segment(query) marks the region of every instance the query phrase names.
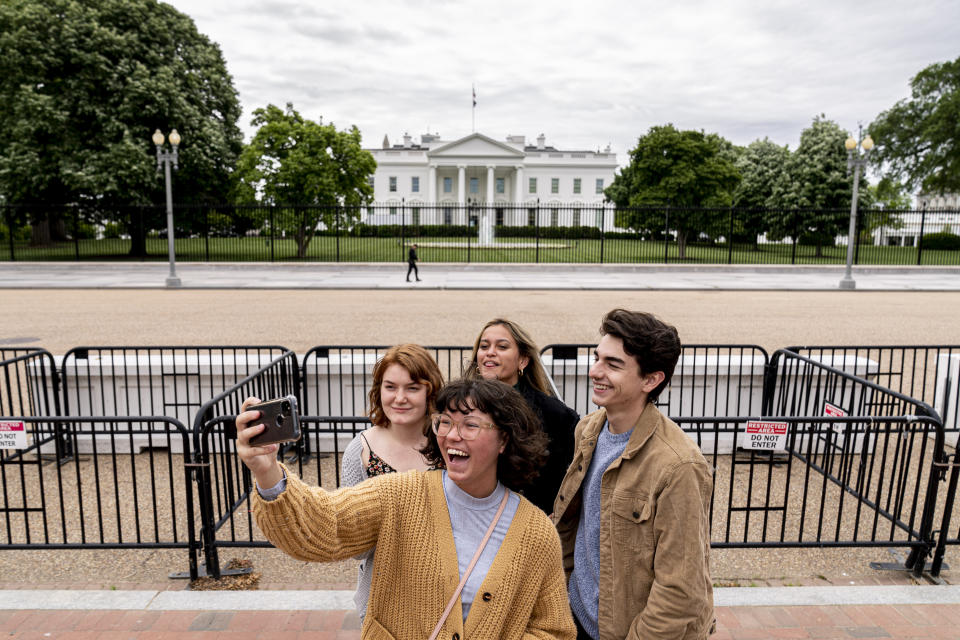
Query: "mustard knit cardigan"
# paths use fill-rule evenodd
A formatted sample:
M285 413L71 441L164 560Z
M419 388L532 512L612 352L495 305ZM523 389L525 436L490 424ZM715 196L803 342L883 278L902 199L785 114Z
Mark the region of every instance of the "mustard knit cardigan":
M287 487L275 501L264 501L254 490L253 511L258 526L273 544L298 560L327 561L350 558L376 546L371 596L362 631L363 639L427 640L460 580L457 557L440 471L395 473L374 477L360 484L333 492L308 486L287 470ZM511 525L465 621L458 600L438 637L445 640L550 639L575 640L576 632L568 602L558 534L546 515L525 499L521 500Z

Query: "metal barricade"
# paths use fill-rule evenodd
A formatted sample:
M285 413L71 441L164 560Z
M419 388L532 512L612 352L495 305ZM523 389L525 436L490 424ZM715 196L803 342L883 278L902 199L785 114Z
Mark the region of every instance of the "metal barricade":
M763 348L755 345L695 345L684 345L671 382L661 394L657 404L661 411L672 416L747 416L760 414L764 379L769 356ZM541 360L549 376L554 380L560 399L582 416L598 409L591 399L591 385L588 373L596 344L550 344L541 349Z
M70 349L60 360L60 376L63 381L64 411L66 415L92 416L137 415L162 415L176 419L185 424L192 424L196 413L204 401L236 383L286 351L285 347L273 345L246 345L242 346L84 346ZM145 438L135 438L131 445L142 448L145 444Z
M244 519L235 519L235 511L242 504L246 504L250 483L249 473L239 460L235 447L236 430L235 417L247 397L253 396L265 400L292 394L300 396L299 368L296 355L291 351L287 351L272 361L205 402L197 412L193 427L194 457L197 473L201 526L200 532L205 559L204 573L218 579L225 572L220 570L218 546L235 546L238 541L247 546L252 539L253 528L249 512ZM298 455L304 441L302 437L298 442L279 449L278 456Z
M4 416L4 422L25 424L28 435L25 448L2 449L0 460L0 509L3 525L0 549L121 549L125 548L188 549L190 556L191 577L196 577L196 553L199 547L195 534L194 501L190 464L190 433L178 420L160 416L64 417ZM91 455L78 455L54 465L43 465L43 456L58 446L56 435L61 433L70 439L75 450L77 440L87 438L92 444ZM118 451L117 442L144 433L159 446L142 454ZM169 453L172 441L178 441L183 454L179 456Z

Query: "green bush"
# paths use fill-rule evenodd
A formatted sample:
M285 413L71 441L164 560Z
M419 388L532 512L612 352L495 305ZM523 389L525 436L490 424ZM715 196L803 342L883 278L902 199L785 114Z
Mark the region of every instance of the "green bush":
M109 222L104 225L103 236L106 239L119 239L121 235L122 231L122 226L118 223L113 222Z
M960 250L960 235L947 232L925 234L922 239L922 248L925 250L946 250L951 251L956 250Z

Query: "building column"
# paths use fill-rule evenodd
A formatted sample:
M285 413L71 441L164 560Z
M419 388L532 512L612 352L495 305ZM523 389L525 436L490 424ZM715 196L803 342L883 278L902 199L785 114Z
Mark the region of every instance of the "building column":
M437 189L437 164L430 164L429 166L427 200L428 204L436 204L439 200Z
M526 225L525 213L521 206L523 199L523 194L524 190L523 186L524 178L522 165L515 165L515 181L516 179L515 192L514 209L515 213L514 218L514 224L521 226Z
M458 165L458 201L461 206L465 206L466 202L465 168L465 165Z
M488 206L492 206L494 199L494 171L495 167L492 165L487 165L487 187L486 192L487 196L486 198Z

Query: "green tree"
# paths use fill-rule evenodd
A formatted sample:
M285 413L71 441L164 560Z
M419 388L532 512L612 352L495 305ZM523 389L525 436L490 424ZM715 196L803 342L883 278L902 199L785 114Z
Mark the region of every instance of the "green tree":
M960 58L953 61L933 64L920 71L911 81L911 97L898 102L890 109L881 113L868 129L876 143L875 158L883 164L891 177L903 182L911 190L919 189L927 193L960 192Z
M5 139L0 148L0 191L9 203L76 204L102 219L114 218L131 225L133 233L143 225L118 213L123 205L163 203L163 178L157 174L152 132L176 128L183 138L174 194L178 202L223 202L231 188L231 172L242 145L242 135L236 123L240 113L239 101L218 46L199 33L190 18L158 0L5 0L0 3L0 127ZM62 234L56 206L36 208L38 219L32 220L42 240ZM132 251L136 256L145 253L141 234Z
M845 234L849 230L850 204L852 193L853 174L847 170L847 158L844 144L849 134L822 114L814 118L812 125L802 131L798 148L790 156L780 182L775 186L771 202L779 203L782 208L770 210L767 221L772 237L795 236L795 240L816 245L816 256L822 256L824 245L832 245L836 236ZM873 202L865 175L861 175L858 206L865 209L872 206Z
M676 231L680 258L684 260L688 236L696 232L722 233L727 213L713 208L730 206L732 194L739 181L739 174L734 165L736 153L732 145L717 134L707 134L702 131L679 131L671 124L653 127L637 141L637 145L630 153L630 163L620 171L605 192L607 199L618 206L618 226L655 232L663 228L664 212L652 207L669 206L669 226Z
M735 166L741 175L741 180L733 194L733 205L739 209L735 224L735 234L745 236L757 248L757 236L766 230L767 208L781 206L774 194L777 185L782 181L790 156L790 152L787 146L780 146L765 138L750 143L738 158Z
M308 246L320 224L330 228L335 224L335 212L340 211L339 224L350 225L359 218L359 206L372 201L373 189L368 180L377 167L372 154L362 149L360 131L354 126L344 131L338 131L333 124L317 123L302 117L289 102L285 111L274 105L255 110L251 124L259 128L251 141L243 150L238 165L240 200L250 202L256 201L272 205L289 205L293 212L293 218L283 218L276 228L292 233L297 243L298 257L305 257Z

